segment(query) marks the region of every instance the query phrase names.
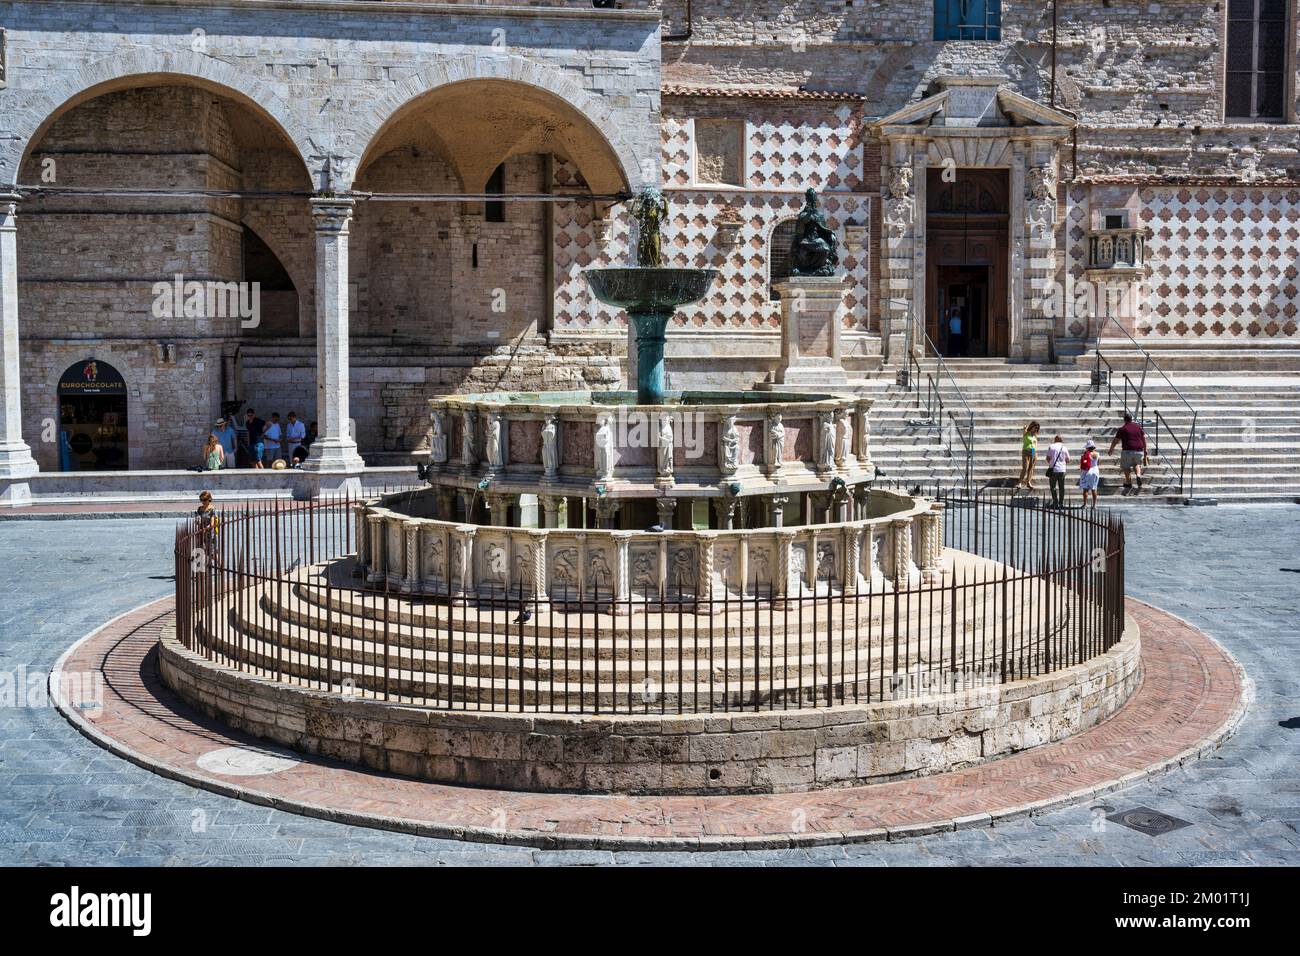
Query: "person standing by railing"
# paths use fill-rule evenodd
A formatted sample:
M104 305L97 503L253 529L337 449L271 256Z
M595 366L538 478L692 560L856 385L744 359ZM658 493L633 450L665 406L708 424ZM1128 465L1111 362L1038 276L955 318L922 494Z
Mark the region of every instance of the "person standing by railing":
M1070 454L1063 441L1062 435L1056 434L1046 452L1046 464L1052 503L1053 507L1065 507L1065 479L1067 466L1070 460Z
M1131 413L1125 412L1123 416L1124 424L1117 430L1108 450L1108 454L1113 454L1117 443L1121 448L1120 465L1124 481L1122 494L1128 494L1133 488L1133 475L1136 474L1136 490L1140 494L1143 483L1143 469L1147 464L1146 439L1141 425L1134 421Z

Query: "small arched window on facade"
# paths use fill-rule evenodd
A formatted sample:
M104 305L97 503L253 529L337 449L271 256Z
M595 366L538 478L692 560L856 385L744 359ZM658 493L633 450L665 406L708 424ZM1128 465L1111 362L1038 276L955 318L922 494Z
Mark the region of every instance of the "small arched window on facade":
M791 248L798 219L791 218L781 221L772 231L769 238L768 256L769 268L769 300L778 301L780 297L773 284L790 277L791 267Z

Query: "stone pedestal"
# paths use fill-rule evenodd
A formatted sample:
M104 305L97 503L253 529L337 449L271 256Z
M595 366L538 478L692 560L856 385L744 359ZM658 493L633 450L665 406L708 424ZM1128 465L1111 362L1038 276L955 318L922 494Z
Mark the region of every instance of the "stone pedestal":
M782 316L782 357L776 373L776 383L783 385L840 385L848 383L848 375L842 364L840 324L836 316L842 301L843 283L840 277L794 277L775 283L774 287L780 296Z

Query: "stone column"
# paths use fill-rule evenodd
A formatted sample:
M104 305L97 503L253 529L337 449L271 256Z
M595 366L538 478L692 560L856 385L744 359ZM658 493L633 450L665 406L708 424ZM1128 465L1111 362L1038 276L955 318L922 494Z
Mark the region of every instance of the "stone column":
M547 537L545 532L540 530L529 530L526 538L528 550L527 558L528 578L523 589L523 598L538 607L549 603L547 560Z
M854 520L868 520L870 488L864 484L860 484L853 487L852 493L854 500Z
M717 537L716 533L702 533L697 536L698 553L697 558L698 572L697 591L698 597L702 600L707 600L712 597L715 571L714 560L714 547ZM724 581L724 591L726 586Z
M612 529L614 520L621 506L620 502L603 497L597 497L595 507L598 527L604 529Z
M772 527L780 528L783 527L784 515L784 510L790 499L789 495L772 495L767 497L767 501L769 513L769 521Z
M358 503L354 505L354 531L356 543L356 564L358 570L364 569L368 559L368 545L367 516L366 505Z
M615 551L614 588L617 601L622 603L615 604L615 614L627 614L629 609L630 587L630 545L631 533L615 531L613 537Z
M843 587L846 592L851 593L857 592L862 581L861 568L861 549L863 530L859 527L844 528L843 552L844 558L844 566Z
M474 520L474 507L476 496L476 492L472 490L460 489L458 493L462 503L463 517L466 522L470 522Z
M676 498L658 498L655 500L659 524L664 530L673 530L676 512L678 502Z
M409 593L419 591L421 584L421 578L419 566L419 538L421 523L417 521L405 521L403 525L404 558L403 569L403 576L400 588L403 592Z
M713 507L720 530L732 530L733 528L738 499L730 497L716 498L712 499Z
M565 526L560 524L561 509L565 509L567 499L561 496L541 495L539 500L543 510L543 524L545 528L559 528Z
M1022 152L1017 149L1017 156L1025 155L1024 182L1017 190L1019 163L1013 166L1012 187L1014 216L1016 198L1024 196L1025 249L1017 264L1023 264L1023 286L1021 307L1023 311L1022 335L1018 356L1033 363L1046 363L1051 357L1055 318L1051 313L1051 289L1056 277L1057 157L1055 144L1035 142Z
M930 583L939 581L942 577L942 515L944 507L943 502L933 502L929 512L918 517L919 529L919 560L923 581Z
M25 478L37 473L39 469L28 445L23 441L21 433L21 388L19 364L16 210L19 196L0 193L0 480ZM29 499L29 489L24 483L20 488L0 489L0 501L18 503Z
M916 581L917 570L913 560L912 543L912 520L904 518L895 520L890 523L893 536L893 583L896 588L905 587Z
M386 551L384 537L384 519L381 515L368 514L366 518L369 535L369 572L365 580L372 583L378 583L384 580L388 558Z
M492 525L503 527L508 526L509 518L509 509L514 500L514 495L498 494L485 495L490 512Z
M463 595L471 593L475 586L473 568L473 542L478 529L474 526L463 525L457 527L454 531L451 544L452 550L452 564L449 575L454 589L459 594Z
M352 199L313 199L312 210L316 233L317 381L316 417L319 423L319 437L312 443L308 459L302 466L305 471L320 473L356 473L365 469L354 439L350 434L349 387L349 266L348 246L353 204Z
M906 138L897 138L885 144L885 165L881 173L885 185L882 220L882 309L884 313L880 329L884 354L889 363L900 366L905 361L904 348L906 328L913 299L913 257L914 229L918 216L924 217L924 206L918 206L915 192L913 160L910 144Z
M773 577L774 599L784 598L790 595L792 588L792 579L795 574L793 558L793 547L797 532L790 530L783 530L777 533L775 563L775 573ZM796 581L793 589L797 597L801 589Z

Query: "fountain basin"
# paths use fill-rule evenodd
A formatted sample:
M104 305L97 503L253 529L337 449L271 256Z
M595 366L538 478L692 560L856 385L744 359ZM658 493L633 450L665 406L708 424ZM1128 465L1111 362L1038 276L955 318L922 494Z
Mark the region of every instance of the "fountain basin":
M698 301L706 294L718 272L710 269L654 267L616 267L588 270L584 273L594 294L602 303L626 310L635 335L637 359L637 386L638 404L662 405L665 393L664 353L666 325L678 306Z
M587 270L584 274L596 298L602 303L622 309L634 314L662 314L669 317L678 307L700 300L706 294L718 274L717 270L707 269L660 267L613 267Z

